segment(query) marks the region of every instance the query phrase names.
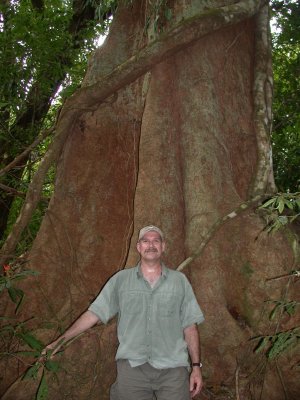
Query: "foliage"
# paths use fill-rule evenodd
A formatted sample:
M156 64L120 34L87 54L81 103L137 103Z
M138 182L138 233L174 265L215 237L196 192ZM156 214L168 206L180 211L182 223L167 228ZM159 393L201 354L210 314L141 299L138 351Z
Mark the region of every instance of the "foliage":
M54 189L55 167L53 166L48 172L47 177L43 185L42 198L34 212L30 222L22 234L17 246L15 253L16 258L27 252L37 234L43 217L48 206L49 201ZM0 240L0 246L4 241L5 237L7 237L19 215L24 202L24 197L16 197L12 204L8 218L6 230L5 229L3 240ZM40 161L36 161L34 164L25 168L21 183L24 191L26 191L31 179L32 175L38 167Z
M24 364L28 366L22 377L23 380L34 379L37 383L36 399L42 400L48 399L48 390L47 377L50 373L56 377L58 372L62 369L60 362L52 360L51 356L54 350L50 350L45 353L44 351L45 345L36 337L35 333L27 328L28 321L18 322L14 325L13 321L9 321L9 323L0 328L0 337L2 338L2 342L7 344L7 350L1 349L0 355L0 359L7 357L14 357ZM30 350L19 350L20 347L23 348L25 347L29 347ZM25 359L29 358L29 365Z
M258 342L254 351L257 353L264 352L266 356L269 360L275 359L287 350L296 347L300 342L300 325L292 328L285 331L281 331L277 332L271 335L267 335L259 336L253 339L258 340ZM274 306L269 315L269 320L274 320L277 315L279 322L283 315L286 314L290 317L296 314L297 309L300 305L300 303L295 301L289 301L282 300L278 301L269 301L269 303L274 303ZM299 271L292 271L291 276L299 276Z
M281 312L286 313L290 316L294 315L296 311L296 309L300 304L299 302L295 301L269 301L270 303L274 303L275 305L269 316L269 320L273 320L278 313L278 312L283 311ZM293 275L298 276L295 274L299 272L297 271L292 271L291 276Z
M66 1L62 0L36 1L25 0L5 1L0 4L0 38L1 58L0 79L2 84L0 88L0 169L6 166L32 142L43 129L53 126L60 108L65 98L71 95L81 83L89 55L96 48L96 38L105 32L110 22L111 7L117 2L111 0L101 1L101 13L96 6L85 0ZM0 238L5 239L16 219L32 176L52 139L47 137L35 150L12 170L0 178L0 182L9 189L0 193ZM20 253L33 240L48 201L42 201L23 239L23 243L20 247ZM45 182L44 191L49 193L44 197L49 197L53 189L54 172L53 168ZM99 19L94 18L96 13Z
M300 115L299 111L300 107L300 32L299 28L300 14L300 3L296 1L286 0L274 0L271 2L273 19L276 30L272 33L273 43L274 98L273 104L274 122L272 137L274 170L275 180L280 191L299 191L300 185L300 171L299 167L300 163Z
M258 341L254 351L257 353L263 352L268 360L274 360L289 349L292 349L300 343L300 326L295 326L290 329L280 331L279 329L283 316L290 318L294 317L299 309L300 303L297 301L287 299L289 289L291 282L300 277L300 270L293 270L286 274L275 278L267 279L270 281L281 279L288 279L283 299L277 300L270 300L265 303L274 305L269 314L269 320L273 321L276 319L276 328L274 334L265 335L261 335L254 338L252 340ZM300 216L300 192L295 193L279 193L266 201L258 208L266 212L267 220L265 231L270 234L281 230L294 221ZM296 256L297 263L298 245L298 239L293 240L293 249Z
M259 339L259 342L255 350L256 353L264 351L267 358L271 360L274 359L287 350L295 346L300 343L300 327L296 327L287 331L279 332L273 335L265 336L261 336L255 339Z
M28 146L44 130L54 126L59 111L66 97L70 96L81 83L90 53L95 49L97 37L105 32L110 22L110 15L117 1L101 1L101 11L94 2L83 0L52 0L46 1L12 0L0 3L0 38L1 60L0 77L1 81L0 94L0 170L7 165ZM28 321L19 322L25 305L25 294L19 283L24 279L37 276L37 272L26 269L21 255L28 250L37 232L52 192L55 175L55 165L49 171L43 187L42 199L27 229L23 234L16 253L12 255L9 264L0 267L0 297L9 299L13 302L18 319L14 320L1 317L0 333L1 341L0 358L14 358L21 369L26 370L22 379L33 379L37 381L36 399L46 399L48 395L48 386L47 382L49 374L54 375L61 369L60 363L51 359L51 351L43 354L44 344L37 338L36 333L29 328ZM18 216L24 201L24 196L35 172L53 137L46 137L36 148L13 169L0 179L0 183L9 188L10 192L4 191L0 194L0 235L3 241L10 231Z
M87 3L91 5L95 10L95 18L103 24L107 23L108 20L111 15L115 13L117 6L119 2L118 0L108 0L104 1L96 0L87 0Z
M300 214L300 192L295 193L278 193L273 197L262 204L258 209L263 210L266 212L267 223L264 229L267 233L275 232L299 218Z
M0 318L0 331L1 344L0 353L0 360L7 358L13 358L17 360L19 364L27 367L22 376L22 380L31 379L37 381L36 399L44 399L48 398L48 387L47 380L49 375L53 375L57 378L57 374L62 368L61 363L56 360L52 360L52 354L57 348L45 350L45 344L40 341L34 331L28 327L32 319L22 321L4 316ZM6 291L12 302L16 304L15 314L20 311L20 307L25 295L22 289L17 286L18 282L31 276L36 277L38 273L24 268L24 263L16 262L13 264L2 266L0 273L0 296L4 296ZM57 344L57 347L63 345L63 340Z
M46 100L51 101L59 88L58 85L66 86L64 79L69 75L68 84L75 79L78 86L81 81L89 54L95 47L94 38L103 32L105 27L90 17L80 31L76 30L72 25L74 21L76 9L72 7L72 2L67 1L53 0L44 3L42 10L33 6L33 2L27 0L10 2L8 6L2 4L1 11L2 27L0 36L2 52L2 67L0 71L1 81L5 83L1 88L1 95L2 101L1 106L9 106L9 115L8 125L11 126L20 116L20 111L24 110L33 95L30 91L34 88L36 92L34 100L36 104L43 99L43 95L47 96ZM81 66L79 75L72 73L72 68ZM84 7L83 3L75 0L74 7Z
M24 297L24 292L14 284L17 282L26 278L30 276L37 275L37 272L30 270L26 270L21 267L17 264L16 266L12 266L7 264L2 267L3 271L3 275L0 275L0 293L6 289L11 299L16 305L15 313L17 313L23 301Z

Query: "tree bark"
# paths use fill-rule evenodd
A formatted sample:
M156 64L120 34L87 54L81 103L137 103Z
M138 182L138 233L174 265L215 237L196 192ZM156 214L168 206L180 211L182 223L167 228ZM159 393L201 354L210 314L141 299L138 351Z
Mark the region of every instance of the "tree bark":
M250 18L261 6L261 1L243 0L241 2L213 9L208 12L202 12L184 20L177 24L158 39L118 66L96 83L79 89L66 103L61 113L60 120L53 146L51 146L35 178L31 183L26 200L21 212L21 217L16 223L2 249L2 255L0 259L0 264L6 262L6 254L11 254L17 244L22 232L27 225L38 202L42 188L43 180L51 164L55 162L64 143L76 120L85 112L94 110L108 97L123 87L134 81L147 72L150 68L168 58L186 46L192 45L196 40L204 36L209 32L214 32L222 27L236 23L246 18Z

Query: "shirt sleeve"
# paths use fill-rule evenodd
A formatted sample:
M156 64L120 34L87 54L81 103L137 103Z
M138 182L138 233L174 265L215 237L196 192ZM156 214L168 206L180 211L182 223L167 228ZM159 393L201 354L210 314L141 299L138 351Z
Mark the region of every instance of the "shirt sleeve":
M204 316L202 311L198 303L190 283L189 282L185 275L183 275L185 293L183 302L181 308L181 318L182 328L184 329L189 326L193 324L201 324L204 320Z
M115 274L106 284L96 298L91 304L87 310L91 311L99 317L101 321L105 324L118 313L119 309L117 297L117 292L116 287L117 281Z

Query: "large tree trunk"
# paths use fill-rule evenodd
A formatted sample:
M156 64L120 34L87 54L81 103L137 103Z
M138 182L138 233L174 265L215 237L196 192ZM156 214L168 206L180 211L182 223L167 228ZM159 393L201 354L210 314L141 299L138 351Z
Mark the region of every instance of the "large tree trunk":
M154 38L144 36L145 10L138 0L132 7L119 9L106 42L94 55L84 82L86 88L93 87L88 103L92 110L81 109L71 131L64 132L66 140L59 158L55 192L30 255L30 267L42 273L31 284L29 316L35 315L40 323L40 334L50 341L60 329L64 329L85 309L111 275L122 268L134 265L137 260L135 245L139 228L149 223L159 225L167 236L166 262L174 268L198 249L213 225L224 216L255 195L273 191L268 139L269 113L265 99L269 97L268 81L270 74L268 52L266 8L262 7L254 16L247 12L253 4L245 2L228 9L228 22L234 11L243 6L244 18L217 27L211 22L211 32L174 48L160 57L155 65L148 64L133 80L97 105L95 84L119 65L122 72L122 65ZM283 400L285 391L274 366L253 353L254 344L248 340L254 336L272 331L266 316L260 318L265 300L280 298L285 282L265 283L266 279L289 271L293 258L286 240L259 235L265 223L254 211L248 209L216 230L202 253L185 268L206 316L206 321L200 328L206 388L202 399L249 398L275 400ZM63 362L68 372L60 382L52 385L50 398L108 399L109 386L115 378L114 357L116 345L115 324L100 326L78 339L66 350ZM173 3L173 19L164 28L166 37L170 25L200 14L218 19L218 13L214 8L208 13L196 0L183 7L183 0ZM292 361L286 360L279 368L288 388L288 399L300 394L300 387L289 371ZM25 394L22 384L5 398L30 399L29 388ZM42 329L43 321L55 321L56 330ZM218 6L230 6L230 2L217 2ZM191 29L185 32L185 38L192 35Z

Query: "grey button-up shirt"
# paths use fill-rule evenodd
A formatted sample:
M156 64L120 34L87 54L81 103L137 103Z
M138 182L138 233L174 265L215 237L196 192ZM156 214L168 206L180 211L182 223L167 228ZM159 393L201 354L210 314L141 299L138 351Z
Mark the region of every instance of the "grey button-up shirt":
M148 362L155 368L171 368L181 366L189 366L188 352L183 330L194 323L199 324L204 320L203 314L198 304L191 286L185 275L180 272L172 270L162 266L162 274L159 280L152 289L149 283L144 279L139 264L134 268L126 269L118 272L109 280L93 303L89 306L89 310L96 314L103 323L107 323L111 318L118 314L118 334L119 346L115 359L128 359L132 367Z

